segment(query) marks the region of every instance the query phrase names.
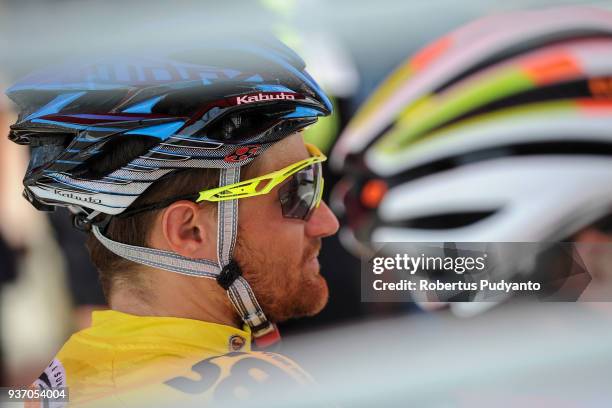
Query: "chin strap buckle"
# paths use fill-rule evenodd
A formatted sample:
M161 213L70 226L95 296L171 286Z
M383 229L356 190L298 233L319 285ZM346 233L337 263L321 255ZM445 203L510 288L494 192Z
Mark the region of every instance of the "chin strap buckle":
M228 264L224 266L222 270L216 279L218 284L227 291L238 277L242 276L242 272L238 264L232 259Z
M276 325L269 322L267 322L260 326L264 327L258 327L252 328L253 337L255 345L258 349L270 349L270 347L280 345L281 336L279 331Z

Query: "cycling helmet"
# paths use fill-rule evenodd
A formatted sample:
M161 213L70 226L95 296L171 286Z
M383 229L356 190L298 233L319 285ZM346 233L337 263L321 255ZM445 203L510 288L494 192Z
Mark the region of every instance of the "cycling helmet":
M24 195L37 209L50 210L58 206L68 206L76 215L76 224L91 230L104 246L116 254L132 261L180 273L215 278L225 287L232 302L257 339L275 332L231 258L237 231L237 200L219 201L218 261L181 258L177 254L146 248L133 247L104 237L104 225L110 217L126 212L132 203L156 181L179 170L189 168L220 168L220 187L240 181L240 169L275 143L331 113L331 103L305 69L303 61L289 49L276 41L218 41L195 52L182 52L169 56L113 58L73 63L30 75L11 87L6 94L20 107L19 119L11 128L10 140L31 147L31 160L24 179ZM133 157L122 163L112 156L117 147L134 144Z
M402 65L372 95L343 132L331 158L333 165L346 173L332 195L332 206L346 221L340 238L352 250L368 249L372 242L550 242L564 239L612 212L612 94L612 13L596 9L572 7L567 8L519 12L488 17L462 27L427 47ZM526 269L517 268L515 256L515 267L499 268L497 278L515 278Z

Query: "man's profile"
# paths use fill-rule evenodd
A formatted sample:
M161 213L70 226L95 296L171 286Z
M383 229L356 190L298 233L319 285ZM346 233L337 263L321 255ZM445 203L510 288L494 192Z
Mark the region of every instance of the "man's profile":
M21 109L17 123L11 127L10 140L31 147L31 161L24 179L24 195L39 210L68 207L74 215L74 225L89 232L88 246L111 310L93 313L93 326L72 336L34 385L44 388L68 387L73 405L174 404L194 398L198 401L253 398L268 383L274 383L275 390L288 392L288 385L309 384L310 378L296 364L281 356L265 352L251 352L251 340L263 347L279 340L275 322L318 313L327 303L328 291L317 260L322 238L337 232L338 220L321 200L323 185L321 164L326 158L315 146L305 144L299 131L332 111L330 101L305 70L302 60L286 47L226 41L218 43L203 52L160 58L133 58L77 64L32 75L13 86L7 93Z

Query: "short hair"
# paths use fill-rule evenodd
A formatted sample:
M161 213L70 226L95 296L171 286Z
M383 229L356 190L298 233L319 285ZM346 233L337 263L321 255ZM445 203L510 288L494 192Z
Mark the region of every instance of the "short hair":
M156 181L132 203L128 210L162 202L171 198L191 194L195 194L199 191L217 186L219 181L219 170L208 168L191 168L172 172ZM138 272L140 265L119 256L110 251L100 243L91 232L86 243L92 261L99 273L99 278L105 298L109 302L115 283L124 282L139 288L138 282L142 282L142 278ZM140 212L126 217L112 217L104 233L110 239L123 243L136 246L149 247L150 227L155 221L158 214L164 209L158 209ZM148 149L151 141L145 138L134 137L123 141L107 149L106 154L101 155L91 162L89 167L92 172L100 174L107 174L113 170L121 167ZM202 205L210 205L213 212L216 207L210 202Z
M129 208L136 208L161 202L171 197L194 193L205 189L217 187L219 179L219 169L189 169L173 173L157 181L148 188ZM141 279L138 269L139 265L115 254L102 245L94 235L90 233L87 242L90 257L99 274L99 278L104 295L108 303L115 284L122 282L137 286ZM164 208L137 213L124 218L120 217L112 217L105 231L105 236L115 241L136 246L149 247L150 227ZM210 203L211 211L215 211L216 206Z
M171 198L196 193L203 190L217 187L219 183L219 169L209 168L189 168L173 172L155 182L129 206L127 210L162 202ZM122 282L136 288L141 287L142 277L139 273L140 265L119 256L110 251L100 243L91 232L86 243L92 261L99 273L99 278L105 298L109 303L114 285ZM149 247L150 228L163 208L154 210L139 212L127 217L112 217L104 233L106 237L118 242L136 246ZM145 139L131 138L109 150L106 156L91 164L92 170L101 174L105 174L128 163L132 159L147 148L149 142ZM261 161L256 158L253 162L241 167L241 173L242 179L253 177L259 171ZM216 211L216 203L205 202L201 205L208 205L212 211Z

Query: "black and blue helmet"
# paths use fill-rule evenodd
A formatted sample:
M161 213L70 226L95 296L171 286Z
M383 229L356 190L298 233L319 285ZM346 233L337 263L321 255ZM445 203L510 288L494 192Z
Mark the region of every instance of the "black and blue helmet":
M20 108L19 120L11 127L10 140L31 147L32 158L24 179L25 195L38 209L51 209L57 206L71 206L113 215L123 212L155 181L178 169L193 168L226 168L244 165L277 141L331 113L331 104L320 88L304 69L304 62L293 52L278 42L273 45L239 42L220 42L197 52L184 52L164 57L103 59L66 65L28 76L9 89L7 94ZM113 153L119 145L135 143L139 146L127 162L112 161Z

